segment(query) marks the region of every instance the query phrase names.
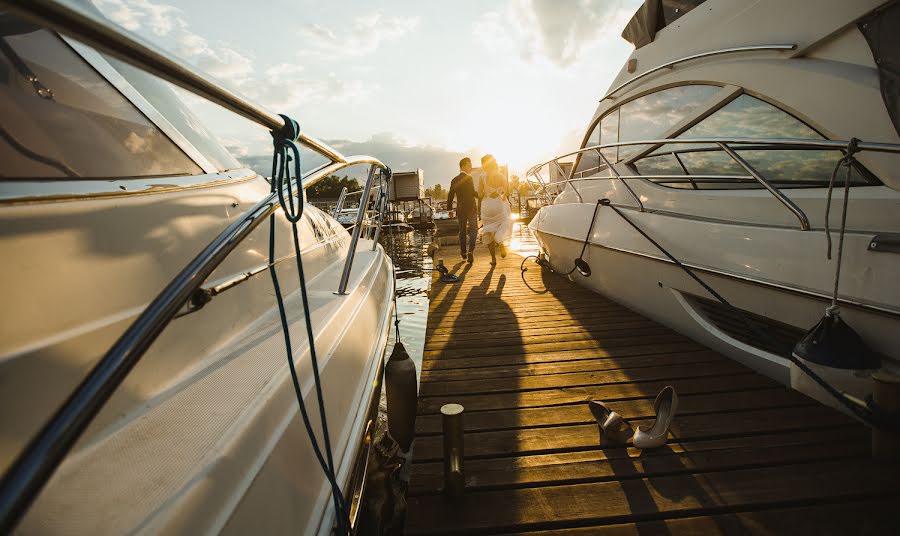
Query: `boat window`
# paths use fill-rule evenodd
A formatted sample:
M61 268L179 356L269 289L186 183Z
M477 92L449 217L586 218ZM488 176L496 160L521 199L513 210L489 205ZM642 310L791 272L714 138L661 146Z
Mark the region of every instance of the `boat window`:
M662 155L643 158L634 163L639 175L656 176L650 180L674 187L683 187L692 188L691 183L683 179L670 177L673 176L682 176L686 174L676 158L672 153Z
M675 125L691 115L702 104L720 90L719 86L703 85L689 85L669 88L636 99L621 105L618 129L618 142L625 142L660 138ZM618 160L624 159L643 150L644 146L619 147Z
M783 110L750 95L742 95L677 137L684 138L769 138L824 139L818 132ZM764 149L735 146L735 150L769 181L780 186L821 186L829 181L833 168L842 154L838 151L822 150ZM706 178L696 181L700 188L763 188L743 168L715 145L672 144L660 148L649 157L638 160L634 163L641 175L652 168L650 161L665 153L677 152L682 163L691 175L732 176L736 178ZM872 184L874 179L860 166L850 179L856 184ZM685 179L678 187L692 187L691 182ZM665 186L677 186L671 182Z
M616 143L618 140L619 109L615 109L603 117L601 121L594 127L588 139L582 147L588 147L601 144ZM576 171L576 176L588 176L594 174L604 165L596 151L590 151L582 154L581 158L578 163L578 167ZM616 147L602 149L604 156L611 162L616 162L618 152Z
M55 34L1 13L2 21L0 36L0 166L0 178L56 178L61 177L108 178L201 174L202 170L115 89L101 77Z
M161 79L109 56L103 55L105 59L161 113L178 131L220 171L235 169L242 167L240 163L226 150L206 127L187 107L172 87Z

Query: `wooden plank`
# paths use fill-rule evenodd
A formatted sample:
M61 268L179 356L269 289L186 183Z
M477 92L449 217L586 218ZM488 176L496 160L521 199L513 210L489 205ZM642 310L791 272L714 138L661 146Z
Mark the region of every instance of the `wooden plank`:
M548 352L524 354L512 354L496 356L482 356L471 358L442 359L434 356L424 361L422 366L423 372L429 370L438 370L472 368L483 368L499 366L519 365L524 366L534 364L605 358L617 358L642 355L658 355L666 353L679 353L691 351L709 351L691 340L684 340L672 343L648 344L639 344L601 349L579 350L566 350L555 352Z
M875 535L896 533L897 527L896 513L900 505L900 499L893 497L839 503L830 503L802 506L679 518L600 526L520 532L513 533L520 536L636 536L658 534L677 536L714 536L764 534L781 534L797 536L844 535Z
M477 379L555 374L562 373L644 368L667 365L721 362L725 359L714 352L701 350L690 352L677 352L612 358L604 357L597 359L580 359L568 361L504 366L438 370L432 369L423 370L420 379L429 383L440 381L466 381Z
M482 348L486 345L493 347L513 345L522 345L526 342L531 345L543 343L583 341L588 340L593 341L608 336L620 337L637 336L645 334L665 334L670 330L648 321L636 321L627 323L602 326L589 329L579 328L539 334L515 330L506 334L491 335L487 338L483 335L471 335L436 341L431 341L425 344L424 351L429 353L438 351L461 350L476 348Z
M857 426L835 429L807 431L734 438L730 439L732 446L724 448L711 442L689 443L672 443L663 448L643 452L638 449L607 449L499 459L472 460L466 462L466 492L484 490L570 484L687 473L729 470L758 466L767 466L846 458L864 458L869 456L870 448L867 436ZM416 476L409 490L409 496L443 493L443 464L433 462L416 467ZM542 463L526 458L542 458Z
M532 329L577 326L606 325L621 322L625 322L645 318L634 313L614 312L603 313L599 312L590 315L576 316L548 317L540 316L534 317L528 316L518 318L514 329L531 332ZM436 324L428 328L428 339L435 337L447 337L456 334L492 332L494 330L503 330L511 328L506 320L496 321L489 321L479 320L466 322L464 316L452 323L445 322Z
M452 527L453 532L492 530L515 530L563 528L574 523L584 524L621 523L665 517L724 513L737 508L767 507L773 504L781 506L802 506L812 501L831 500L852 500L896 494L896 471L888 471L868 461L839 460L698 474L677 475L603 482L468 493L450 503L441 495L410 496L407 523L407 534L439 534Z
M590 332L594 329L599 328L611 329L641 326L658 325L648 319L635 315L628 315L602 319L592 319L585 321L560 321L549 325L524 328L520 326L501 323L495 325L488 332L482 324L478 331L473 325L468 328L432 330L427 338L426 347L439 342L449 341L480 340L482 344L491 342L496 338L501 338L509 336L521 336L526 335L530 337L541 335L553 334Z
M424 359L439 357L443 359L451 359L459 357L483 357L501 355L551 352L569 350L600 350L618 347L659 342L675 342L688 340L683 336L675 333L665 328L652 328L650 329L641 329L639 334L622 335L621 333L610 334L601 340L541 343L531 344L524 341L520 344L511 344L500 346L485 346L480 348L431 351L426 350L423 354Z
M709 376L716 377L732 374L746 373L746 369L739 364L724 359L709 363L681 364L623 370L617 370L569 373L559 373L551 375L525 376L513 379L505 378L474 379L464 382L427 382L420 386L419 398L433 396L444 396L455 394L501 393L515 391L622 383L646 382L665 379L677 385L677 380L683 378L692 378Z
M582 424L589 424L595 422L585 402L571 405L469 412L464 415L464 428L467 432ZM679 397L678 416L686 415L782 407L815 406L817 402L808 397L780 386L773 386L767 389L760 390L705 394L683 395ZM607 404L614 410L629 419L645 419L655 416L654 397L648 398L612 401ZM440 415L420 415L416 421L416 436L421 437L442 433Z
M669 383L667 379L653 382L569 387L522 392L470 395L472 394L420 398L418 402L418 415L438 413L441 406L448 403L460 403L469 411L492 410L560 405L597 400L612 401L636 398L652 398ZM726 392L767 388L777 385L773 380L757 374L747 373L715 378L714 382L707 378L695 378L679 380L677 387L680 395L699 393Z
M802 430L837 427L851 423L850 418L836 414L832 408L813 406L770 409L694 415L677 415L670 428L670 437L683 441L698 439L752 434L773 433L788 430ZM595 424L571 425L465 433L465 453L467 458L507 456L514 452L519 454L591 449L600 446L599 427ZM441 436L425 436L414 439L415 462L440 460L443 455L442 440ZM652 425L655 419L633 419L628 421L634 426Z
M479 299L468 297L464 300L452 302L446 305L437 305L429 310L441 318L441 313L467 313L470 309L475 314L487 314L483 307L489 303L493 312L511 312L517 314L526 314L530 313L539 314L544 311L562 311L570 313L574 311L623 311L628 310L615 302L607 302L597 303L596 301L584 299L564 302L557 300L550 300L534 301L526 299L511 298L507 301L498 297Z
M618 314L627 314L629 310L617 305L612 305L598 307L592 304L588 304L567 308L560 306L543 308L539 310L514 310L498 301L490 308L473 305L467 310L439 311L429 311L428 327L458 320L469 322L488 320L496 321L504 320L513 325L517 319L527 316L575 318L589 317L603 313Z

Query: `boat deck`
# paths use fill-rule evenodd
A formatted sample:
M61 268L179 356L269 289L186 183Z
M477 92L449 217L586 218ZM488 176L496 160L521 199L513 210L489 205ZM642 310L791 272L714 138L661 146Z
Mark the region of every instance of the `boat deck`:
M642 316L530 263L528 271L520 275L521 257L511 254L491 270L487 250L479 246L474 266L459 262L455 246L447 246L438 255L463 280L454 284L433 283L420 388L407 517L407 534L514 533L581 535L594 534L725 533L880 534L896 529L900 487L897 469L871 460L869 430L842 414L781 385ZM600 448L598 431L585 402L602 399L634 425L652 423L654 397L664 385L674 385L680 398L668 445L645 453L633 448ZM459 499L443 495L441 405L454 402L464 405L466 492Z

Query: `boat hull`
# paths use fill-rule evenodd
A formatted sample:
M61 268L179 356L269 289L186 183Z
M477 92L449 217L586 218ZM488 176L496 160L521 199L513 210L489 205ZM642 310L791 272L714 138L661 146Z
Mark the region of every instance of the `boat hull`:
M762 321L763 330L772 335L771 347L741 333L741 320L719 305L711 295L679 267L672 262L610 209L599 212L583 256L592 269L588 278L575 271L569 277L575 282L612 299L764 374L832 405L835 401L795 371L786 355L792 341L817 322L830 302L825 294L790 283L788 276L779 282L737 273L722 263L702 266L687 252L699 237L723 235L722 224L628 211L626 215L693 269L694 273L745 314ZM577 237L589 227L594 205L569 204L544 207L531 226L543 251L555 271L565 274L571 270L584 245L584 237ZM900 347L900 316L876 308L843 303L842 316L875 349L894 359ZM841 388L863 397L871 391L871 383L864 374L818 369ZM720 243L712 244L706 259L714 263L736 254ZM769 229L730 225L732 231L748 234L755 240L762 240ZM818 270L827 273L831 268L818 261ZM777 259L783 266L791 263L787 256ZM890 297L892 282L881 290ZM787 248L800 249L798 244L782 244ZM816 280L815 274L808 273L807 280ZM743 247L749 239L735 242ZM870 276L865 282L876 283Z
M203 308L175 319L161 334L99 414L24 517L20 526L23 533L58 534L184 533L249 532L314 534L329 532L334 519L329 488L302 421L286 355L285 342L268 269L269 223L262 223L213 274L206 285L218 285L262 267L256 274L215 297ZM266 181L250 172L242 180L175 192L1 207L0 218L13 238L0 243L3 281L19 283L4 288L11 307L22 313L4 324L9 333L0 346L0 401L16 415L4 421L3 461L5 465L172 275L224 227L270 190ZM360 239L345 295L336 295L351 237L335 220L308 205L298 226L310 306L308 313L301 301L291 228L284 218L275 218L277 271L285 302L300 390L319 445L325 446L305 324L306 313L311 317L337 479L345 493L352 493L354 468L365 450L365 434L377 396L390 325L392 282L391 260L380 245Z

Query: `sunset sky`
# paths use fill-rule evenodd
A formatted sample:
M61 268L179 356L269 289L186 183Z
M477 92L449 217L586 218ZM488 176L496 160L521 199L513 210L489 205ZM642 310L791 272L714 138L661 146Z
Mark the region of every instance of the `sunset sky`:
M427 184L447 183L456 171L455 163L462 154L476 158L489 151L517 172L564 149L576 147L596 105L633 48L619 36L628 19L641 2L637 0L387 0L376 2L357 0L214 0L92 0L109 18L170 51L276 112L293 116L308 133L333 143L347 154L370 153L399 170L423 167ZM271 139L266 131L197 98L188 102L238 157L268 154Z

